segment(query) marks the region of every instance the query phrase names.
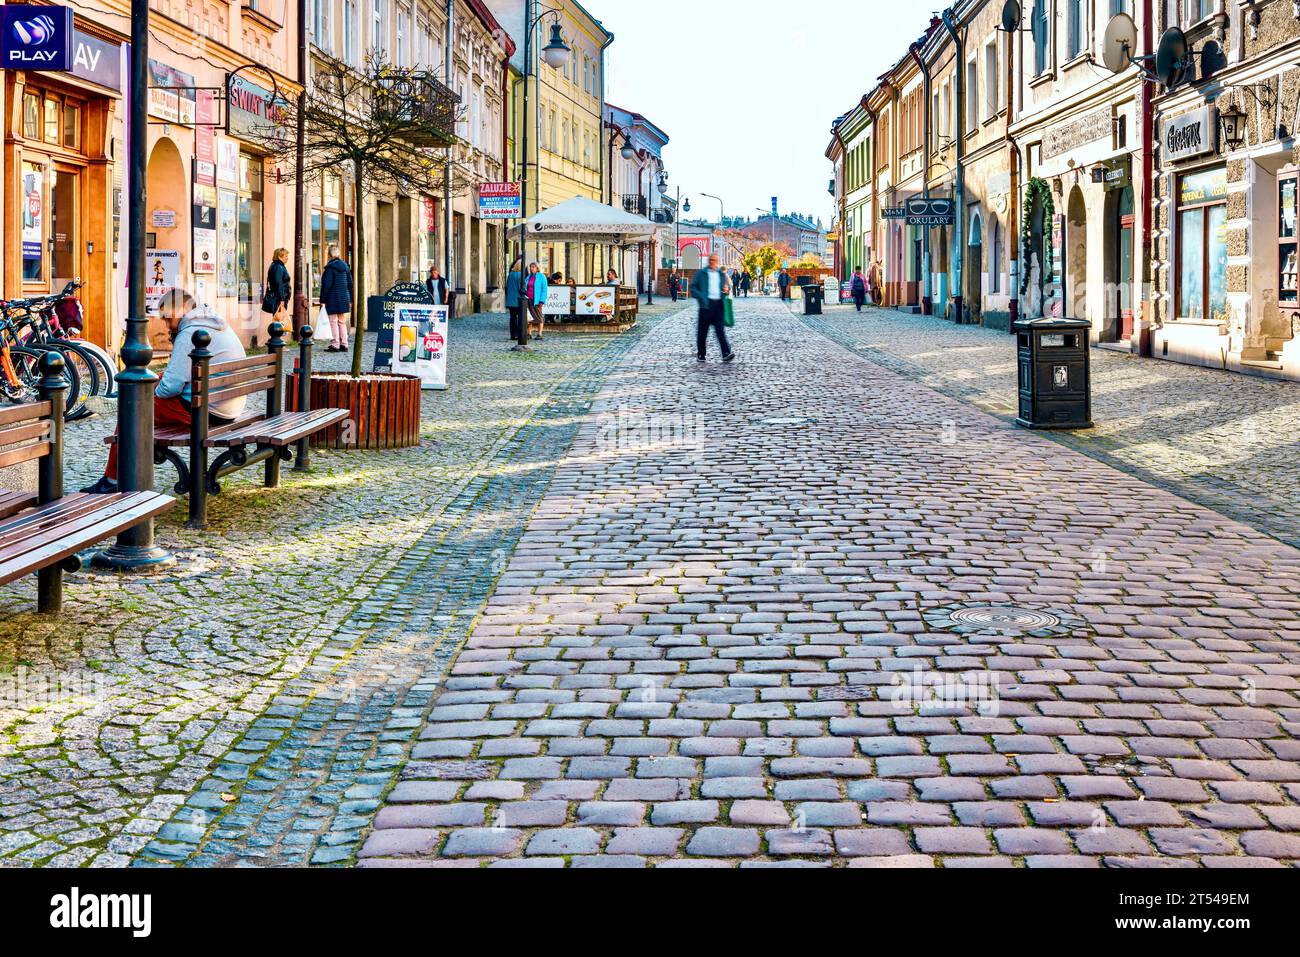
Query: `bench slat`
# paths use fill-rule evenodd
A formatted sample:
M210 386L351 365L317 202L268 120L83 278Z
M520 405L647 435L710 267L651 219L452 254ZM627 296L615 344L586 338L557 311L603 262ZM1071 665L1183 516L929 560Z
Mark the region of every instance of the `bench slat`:
M24 509L35 505L38 497L35 493L15 491L0 489L0 519L5 519Z
M9 548L32 536L40 534L64 521L75 521L78 517L94 510L105 500L111 500L117 496L95 496L83 493L76 493L59 499L45 506L40 506L14 515L0 526L0 557Z
M38 442L0 452L0 469L28 462L48 455L51 443L47 440Z
M350 414L347 410L323 409L307 413L287 413L255 423L255 427L233 430L221 435L210 436L207 443L208 447L227 447L254 444L287 445L346 419Z
M209 376L214 377L221 374L254 368L260 365L275 365L275 355L267 354L259 354L239 360L231 360L226 362L210 364L209 369Z
M155 434L155 444L171 447L188 446L190 439L190 433L188 429L169 429ZM219 426L210 427L209 436L219 436L234 430L243 430L261 421L265 417L261 415L253 415Z
M209 394L222 389L254 381L263 381L269 383L275 380L275 369L260 368L243 371L237 371L229 374L219 375L210 372L207 390Z
M13 552L7 547L0 551L0 584L5 584L38 570L58 563L89 546L113 537L126 530L175 506L175 500L167 496L151 492L136 492L115 496L91 496L102 500L109 499L102 506L82 516L79 521L60 526L41 539L28 541L22 551ZM0 541L5 540L0 530Z
M21 422L38 418L48 418L51 412L50 403L46 402L38 402L3 408L0 408L0 426L8 425L17 422Z
M248 384L232 387L228 389L211 389L208 394L208 402L222 401L245 396L256 393L268 391L272 384L270 380L260 380Z

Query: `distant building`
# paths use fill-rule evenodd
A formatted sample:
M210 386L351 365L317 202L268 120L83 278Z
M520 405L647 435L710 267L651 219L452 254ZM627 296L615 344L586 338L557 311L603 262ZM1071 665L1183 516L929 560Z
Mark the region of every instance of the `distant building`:
M739 231L746 236L758 239L766 239L790 247L796 259L810 253L819 257L824 255L826 244L826 232L819 219L815 222L798 214L784 214L775 219L767 214L740 227Z

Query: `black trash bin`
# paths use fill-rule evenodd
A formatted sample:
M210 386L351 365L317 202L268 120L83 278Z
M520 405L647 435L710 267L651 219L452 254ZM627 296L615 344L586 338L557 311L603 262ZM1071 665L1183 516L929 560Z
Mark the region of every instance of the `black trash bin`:
M1069 430L1092 428L1090 373L1090 324L1087 320L1044 318L1018 321L1014 326L1018 337L1019 382L1019 416L1015 422L1023 428Z
M810 283L803 286L803 291L805 310L805 315L822 315L825 291L823 285Z

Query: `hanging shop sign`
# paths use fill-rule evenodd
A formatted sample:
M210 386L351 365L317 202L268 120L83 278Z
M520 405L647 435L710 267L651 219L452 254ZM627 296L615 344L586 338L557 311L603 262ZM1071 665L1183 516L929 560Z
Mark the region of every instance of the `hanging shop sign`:
M484 183L479 188L479 218L486 220L506 220L522 217L522 196L520 182L501 182L499 183Z
M122 85L120 44L112 43L90 35L78 30L74 30L74 49L70 73L74 76L112 90L120 92Z
M398 304L395 309L395 323L396 348L391 367L392 372L419 376L423 390L444 390L448 387L447 358L450 307L446 305L416 304Z
M896 206L894 207L883 207L881 211L882 218L886 220L904 220L907 216L907 206Z
M1103 185L1107 192L1122 190L1130 185L1130 165L1127 158L1109 160L1100 164L1093 169L1092 176L1093 182Z
M1216 152L1218 148L1217 137L1218 126L1217 107L1207 105L1198 109L1166 120L1161 141L1164 147L1166 161L1180 161Z
M68 7L5 4L0 10L0 47L2 51L4 68L38 71L68 71L73 61L73 11Z
M227 81L228 94L227 101L226 131L228 135L248 141L259 142L274 138L287 130L286 101L272 92L240 75L230 75Z
M909 226L930 227L949 226L955 224L955 202L949 198L935 198L916 197L906 201L906 221Z
M150 81L149 96L149 114L156 118L189 126L194 124L196 113L196 81L194 76L151 58L148 65Z

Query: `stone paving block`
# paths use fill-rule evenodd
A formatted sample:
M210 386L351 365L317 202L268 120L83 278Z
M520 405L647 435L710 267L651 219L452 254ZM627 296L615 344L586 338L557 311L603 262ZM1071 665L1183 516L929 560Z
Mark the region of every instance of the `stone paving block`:
M760 843L759 832L753 828L713 827L696 828L686 847L686 854L710 857L749 857L758 854Z

